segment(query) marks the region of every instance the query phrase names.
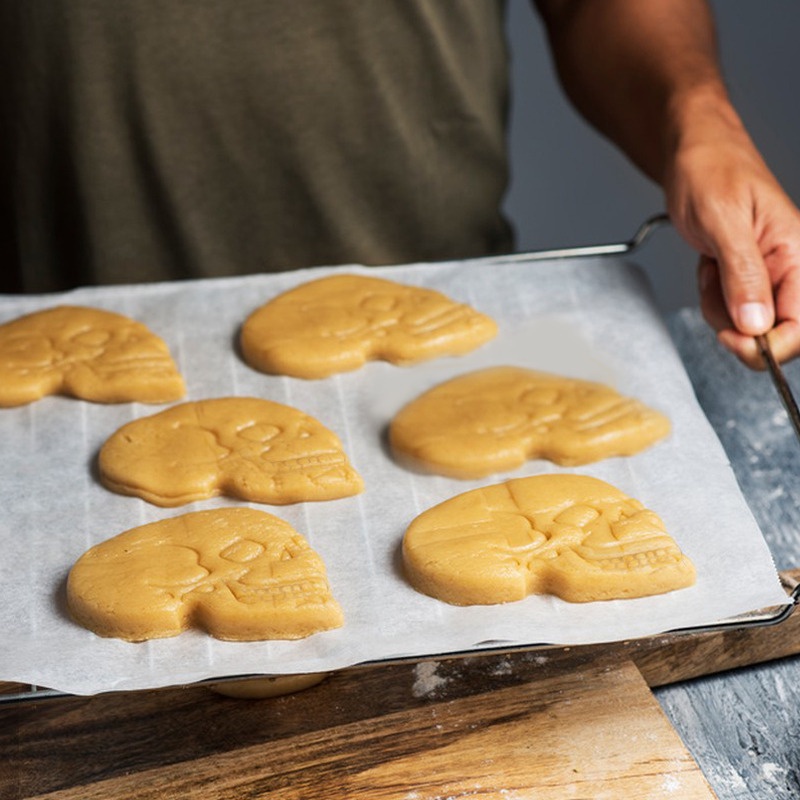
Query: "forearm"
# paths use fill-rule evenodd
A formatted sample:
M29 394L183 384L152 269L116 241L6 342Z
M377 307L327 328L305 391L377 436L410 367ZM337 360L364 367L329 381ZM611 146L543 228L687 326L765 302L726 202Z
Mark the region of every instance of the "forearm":
M718 134L746 136L738 117L729 102L719 70L713 19L704 0L535 0L548 31L555 62L565 91L581 113L616 144L649 176L661 184L673 158L682 149Z
M753 336L769 331L775 353L782 360L800 355L800 214L765 164L729 100L719 69L713 20L706 0L534 0L545 22L562 83L579 111L623 150L646 173L662 186L671 220L683 237L700 252L700 301L705 317L717 331L722 342L752 367L761 363Z

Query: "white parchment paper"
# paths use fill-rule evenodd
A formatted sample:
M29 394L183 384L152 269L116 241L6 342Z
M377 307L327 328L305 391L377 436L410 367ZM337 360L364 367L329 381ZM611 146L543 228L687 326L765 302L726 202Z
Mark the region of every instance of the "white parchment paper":
M0 632L0 677L80 694L163 686L232 675L319 672L384 658L433 655L500 644L575 644L617 640L702 624L785 602L766 544L741 495L722 448L694 398L692 388L638 270L622 261L602 260L499 264L489 260L412 265L368 270L370 274L437 289L494 317L501 324L499 338L470 355L401 368L378 362L321 382L262 375L244 364L236 352L237 331L247 314L277 293L332 269L204 281L83 289L61 295L0 298L0 323L31 311L64 303L91 305L123 313L143 322L167 341L187 382L189 400L231 395L260 396L294 406L314 416L338 434L367 487L362 495L337 501L262 508L288 520L324 558L332 587L346 614L345 627L297 642L225 643L193 630L174 638L135 644L98 637L71 622L65 609L64 582L71 564L90 546L137 525L195 510L237 503L222 498L167 510L107 491L96 479L95 455L104 440L122 424L162 408L138 404L106 406L53 396L25 407L0 410ZM634 458L612 459L573 470L609 481L657 512L698 570L696 587L654 598L573 605L546 596L500 606L456 608L415 592L403 579L398 554L403 531L417 513L458 493L508 477L559 471L553 464L535 460L517 471L476 482L414 474L394 464L385 448L385 428L396 410L422 391L457 374L492 364L520 365L608 383L668 414L674 425L670 438Z

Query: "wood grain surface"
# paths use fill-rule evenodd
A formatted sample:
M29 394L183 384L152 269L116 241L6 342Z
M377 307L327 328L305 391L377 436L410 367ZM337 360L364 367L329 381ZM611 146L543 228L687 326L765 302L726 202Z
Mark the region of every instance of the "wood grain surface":
M260 701L232 700L198 688L67 699L15 707L4 712L0 796L7 798L57 798L73 800L180 798L218 800L249 798L363 798L371 800L430 800L443 797L524 798L598 797L633 798L713 798L713 793L632 663L593 663L564 673L562 666L532 653L515 655L378 667L337 674L313 689L284 697ZM518 664L540 674L536 680L520 682Z

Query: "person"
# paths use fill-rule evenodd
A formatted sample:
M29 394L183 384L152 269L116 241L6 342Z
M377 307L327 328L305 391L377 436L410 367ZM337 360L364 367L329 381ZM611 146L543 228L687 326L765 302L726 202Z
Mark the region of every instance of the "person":
M11 0L0 7L0 107L0 253L4 291L55 291L82 284L191 278L357 262L372 265L473 257L511 251L513 234L500 209L507 182L508 55L504 35L504 0L296 0L120 0ZM700 307L722 343L751 367L761 366L754 336L767 332L779 361L800 355L800 214L761 158L730 101L720 71L713 16L706 0L532 0L543 21L563 88L580 112L662 188L672 223L699 253Z

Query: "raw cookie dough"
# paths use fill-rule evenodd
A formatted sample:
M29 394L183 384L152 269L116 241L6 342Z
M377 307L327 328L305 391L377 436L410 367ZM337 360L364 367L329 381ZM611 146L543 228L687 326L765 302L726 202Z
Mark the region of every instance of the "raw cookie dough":
M328 677L331 673L309 673L305 674L268 676L223 681L209 685L212 690L218 694L238 699L265 699L278 697L303 691L319 684Z
M324 378L336 373L358 369L369 360L382 359L398 365L406 365L445 355L461 355L474 349L496 336L497 326L492 319L433 290L400 284L386 279L361 275L339 274L305 283L276 297L252 313L241 329L241 347L244 358L252 367L263 372L312 379Z
M182 515L129 530L88 550L74 565L67 579L68 610L76 622L99 635L137 641L174 636L190 628L199 628L222 640L243 641L302 638L343 625L343 612L331 593L322 559L289 524L266 512L247 508L224 508Z
M695 583L695 568L669 535L656 514L608 483L589 477L564 473L523 478L466 492L423 512L410 524L403 538L402 551L406 575L416 590L455 605L492 604L518 601L530 594L551 594L573 603L648 596L687 587Z
M165 343L144 325L123 315L95 308L75 306L58 306L19 317L0 326L0 408L27 404L51 394L61 394L99 403L119 403L126 402L165 403L180 399L185 393L184 383Z
M292 407L257 398L231 397L184 403L124 425L105 442L99 453L99 470L102 483L113 491L142 498L159 506L175 506L220 495L226 495L244 500L279 505L307 501L330 500L357 494L363 490L362 478L350 464L337 436L314 418Z
M455 478L472 479L519 468L527 459L544 458L563 466L575 466L610 457L633 455L669 434L670 422L664 415L602 384L568 378L518 367L502 366L475 371L455 378L437 386L415 399L399 411L389 426L389 442L397 460L411 467Z

